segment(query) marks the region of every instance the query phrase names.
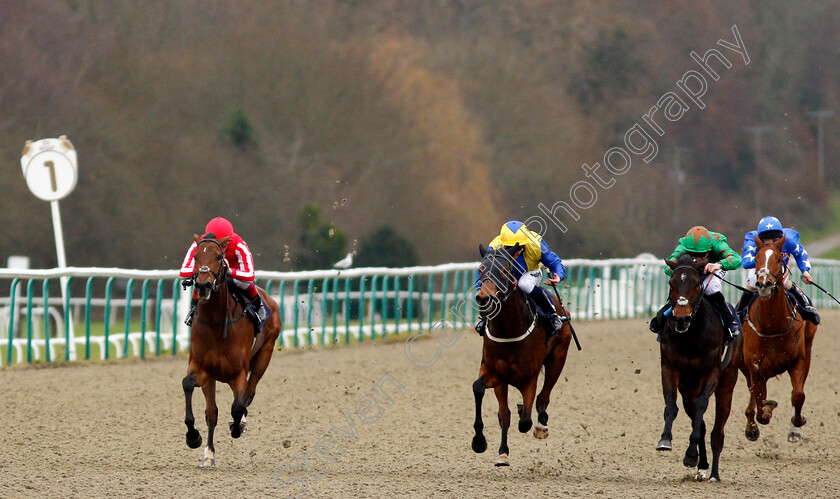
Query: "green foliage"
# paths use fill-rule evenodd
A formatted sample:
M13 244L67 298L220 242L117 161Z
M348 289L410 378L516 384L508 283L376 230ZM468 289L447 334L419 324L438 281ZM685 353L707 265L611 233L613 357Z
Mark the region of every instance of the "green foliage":
M236 146L242 149L247 149L248 147L256 144L255 130L253 125L247 117L243 108L234 108L229 110L222 127L221 132L224 139L228 140Z
M399 233L391 225L383 225L367 235L361 241L355 267L405 267L418 265L418 258L414 245L405 237Z
M343 231L335 227L333 223L321 219L320 206L314 202L304 206L300 213L300 219L303 230L300 236L301 247L296 256L295 261L297 270L329 269L336 262L344 257L347 237Z

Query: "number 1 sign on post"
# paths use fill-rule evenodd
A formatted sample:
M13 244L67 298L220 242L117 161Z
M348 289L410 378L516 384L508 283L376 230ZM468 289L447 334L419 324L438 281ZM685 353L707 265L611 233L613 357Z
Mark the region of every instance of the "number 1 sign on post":
M43 139L35 142L27 141L23 150L21 160L22 169L27 185L37 198L50 202L55 235L58 266L63 269L67 267L58 201L68 195L75 188L77 180L77 156L74 147L64 135L57 138ZM70 337L67 347L69 360L76 360L76 355L72 316L67 313ZM67 277L61 277L61 290L64 303L68 303ZM44 311L44 321L48 320L48 311Z

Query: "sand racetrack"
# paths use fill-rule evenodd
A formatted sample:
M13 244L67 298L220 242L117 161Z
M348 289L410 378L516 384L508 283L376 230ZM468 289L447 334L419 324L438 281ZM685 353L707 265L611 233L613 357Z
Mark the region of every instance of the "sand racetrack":
M517 432L515 414L510 434L511 468L494 468L499 441L496 399L488 390L483 409L489 448L483 455L470 450L474 407L471 385L478 374L480 339L470 330L450 348L442 349L435 364L423 369L406 360L403 341L336 348L277 352L250 408L248 432L235 441L226 430L232 396L228 386L218 384L220 423L216 437L217 470L198 469L203 449L189 450L184 441L184 407L181 381L186 371L186 357L2 370L0 402L5 430L0 435L0 497L31 497L291 497L306 485L306 497L529 497L596 496L613 498L694 497L737 498L838 497L840 454L840 312L827 312L816 337L811 371L806 387L804 442L790 445L786 440L791 411L788 375L769 382L768 393L781 404L756 443L743 436L746 383L739 378L721 460L722 483L694 483L681 463L690 431L688 417L681 411L674 425L674 452L658 453L654 449L662 430L662 403L658 345L643 320L575 322L584 351L572 348L549 407L551 435L544 441ZM411 348L417 360L431 359L438 342L418 341ZM198 389L193 398L198 428L206 440L203 397ZM391 401L390 406L373 393L377 381ZM299 478L279 491L272 483L272 473L286 467L274 476L278 483ZM333 461L326 464L313 457L318 450ZM511 406L522 399L517 392L510 393ZM706 420L710 432L714 407L710 407ZM405 387L401 391L389 379Z

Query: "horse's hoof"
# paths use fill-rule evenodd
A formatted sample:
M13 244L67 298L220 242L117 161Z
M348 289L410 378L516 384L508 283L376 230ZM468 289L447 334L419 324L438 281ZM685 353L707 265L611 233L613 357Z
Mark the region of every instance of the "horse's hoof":
M472 450L476 453L482 453L486 451L487 447L487 443L486 438L482 435L475 435L472 441Z
M187 432L186 437L186 442L189 448L194 449L200 447L202 444L202 438L200 432L194 429Z
M800 443L803 439L801 431L801 428L796 427L791 425L787 440L791 443Z
M531 429L533 422L530 420L526 421L520 421L518 425L518 428L520 433L526 433Z
M671 451L672 449L672 445L670 440L665 439L661 439L657 445L656 448L657 451Z
M247 424L244 422L240 422L239 426L235 426L233 421L229 421L229 430L230 428L232 438L240 438L241 434L245 432L247 428Z
M755 428L751 430L749 428L745 430L745 436L748 440L752 441L756 441L758 440L760 435L760 431L758 427L756 425Z
M215 469L215 455L213 451L209 447L205 448L204 457L199 467L203 469Z
M548 437L549 431L548 427L538 423L535 424L533 434L535 438L540 439L544 439Z
M706 480L708 476L708 469L698 469L693 480L699 482L706 481Z
M504 466L510 466L510 463L509 458L507 454L500 454L497 459L495 463L496 468L497 467Z
M699 460L699 455L694 455L694 456L687 454L685 454L683 462L684 466L690 468L694 468L698 466Z
M708 481L711 483L720 483L721 481L719 477L717 476L711 476Z

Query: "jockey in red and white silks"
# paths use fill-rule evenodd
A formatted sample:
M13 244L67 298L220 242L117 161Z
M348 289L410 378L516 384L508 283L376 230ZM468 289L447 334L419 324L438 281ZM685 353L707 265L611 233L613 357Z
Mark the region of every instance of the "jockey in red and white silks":
M207 224L202 238L220 239L226 237L230 238L223 248L230 276L233 282L253 304L256 317L261 326L267 316L267 312L262 305L257 288L254 283L255 275L253 257L248 244L234 231L231 223L226 218L218 217L213 219ZM180 270L180 278L185 279L191 279L195 273L194 258L198 243L193 242L186 254ZM185 322L190 326L196 303L196 297L193 293L193 304Z

